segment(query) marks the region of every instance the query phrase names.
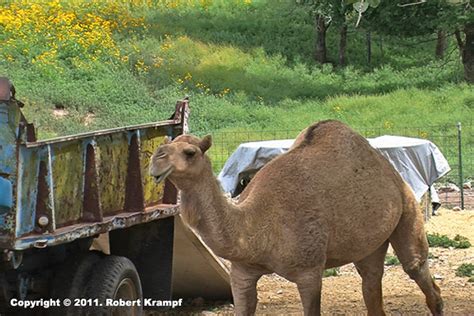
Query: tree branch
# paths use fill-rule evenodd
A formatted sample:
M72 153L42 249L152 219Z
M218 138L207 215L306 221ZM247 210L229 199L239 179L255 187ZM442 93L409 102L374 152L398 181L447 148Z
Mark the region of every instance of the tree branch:
M357 28L361 20L362 16L362 12L360 11L359 10L358 15L357 21L355 27Z
M358 17L355 27L357 28L362 18L362 16L363 12L362 7L364 3L364 0L361 0L360 3L359 9L358 10L356 9L358 12Z
M416 5L424 3L426 3L426 0L420 0L422 1L412 3L404 4L397 4L398 7L404 7Z

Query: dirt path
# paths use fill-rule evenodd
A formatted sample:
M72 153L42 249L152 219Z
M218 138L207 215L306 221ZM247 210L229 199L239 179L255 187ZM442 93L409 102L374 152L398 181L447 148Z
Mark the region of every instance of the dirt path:
M474 283L467 282L467 278L455 277L455 270L461 263L474 263L474 247L466 249L452 249L430 248L430 267L441 289L445 304L445 311L447 315L474 315ZM341 267L338 276L324 278L323 283L322 309L324 315L343 315L366 314L361 291L361 280L352 264ZM386 266L383 282L384 300L386 312L395 315L428 315L428 310L424 302L424 297L414 282L403 272L402 267L398 266ZM257 315L302 315L302 310L298 294L295 285L276 275L262 277L258 284L258 291L259 303L257 309ZM445 234L452 238L457 234L465 236L474 244L474 211L455 212L447 210L441 210L439 216L433 217L426 227L428 232ZM231 315L234 307L230 304L220 305L210 305L183 309L174 313L182 315Z

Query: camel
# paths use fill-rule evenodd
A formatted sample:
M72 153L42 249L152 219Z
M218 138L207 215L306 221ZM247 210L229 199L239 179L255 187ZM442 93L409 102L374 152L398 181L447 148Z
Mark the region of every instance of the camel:
M353 262L362 279L363 298L369 315L385 315L382 300L382 277L384 270L384 260L388 245L392 245L405 271L418 285L425 295L427 305L433 315L443 315L443 305L440 290L431 277L427 261L428 247L422 215L412 191L386 159L368 144L366 140L341 122L329 120L311 125L299 135L295 144L289 151L273 160L258 172L242 194L238 203L233 203L226 198L213 174L210 160L205 153L213 142L209 135L201 139L191 135L183 135L158 147L151 160L149 173L158 182L168 179L181 191L181 215L186 224L198 232L206 244L219 256L231 261L231 283L236 315L251 315L255 313L257 302L256 283L263 274L275 273L297 284L305 315L319 315L323 270Z

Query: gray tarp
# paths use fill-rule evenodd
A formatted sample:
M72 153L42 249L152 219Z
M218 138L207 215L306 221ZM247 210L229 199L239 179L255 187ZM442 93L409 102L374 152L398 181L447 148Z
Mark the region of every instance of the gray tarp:
M369 143L380 151L391 163L413 190L418 201L435 181L450 171L450 168L447 161L436 145L428 140L396 136L382 136L372 139L368 139ZM237 149L228 159L218 177L224 191L234 195L239 183L245 175L251 175L260 169L273 158L287 151L295 140L275 140L273 141L267 141L243 143Z

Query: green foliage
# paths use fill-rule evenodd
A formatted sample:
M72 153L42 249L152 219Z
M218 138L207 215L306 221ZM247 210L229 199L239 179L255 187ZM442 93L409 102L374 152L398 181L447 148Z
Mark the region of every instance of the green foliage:
M397 256L387 255L385 259L385 265L389 266L394 265L400 265L400 262Z
M453 247L458 248L469 248L471 247L471 243L469 242L468 238L465 237L457 234L454 238L455 246Z
M339 275L339 268L332 268L324 270L323 275L323 277L329 277L334 276L334 277Z
M397 70L389 66L382 66L368 73L353 67L347 67L341 70L333 71L332 67L321 68L298 62L288 65L286 58L280 55L270 56L260 49L244 51L236 47L202 43L185 36L174 38L169 36L162 41L150 38L133 43L139 53L130 54L130 60L135 61L142 57L146 67L150 69L143 77L149 84L158 83L159 88L178 83L183 90L218 95L234 92L243 92L254 100L272 103L286 99L304 99L315 98L320 99L339 94L374 94L390 92L397 89L410 87L429 88L441 87L447 81L460 81L458 67L437 68L441 62L436 61L420 66ZM159 67L153 67L154 62L158 57L162 62Z
M457 12L457 7L450 5L444 0L433 0L419 5L405 6L400 6L400 2L386 1L382 1L381 5L367 16L363 24L382 33L393 35L411 36L424 35L430 35L441 29L446 29L446 22L453 19Z
M428 242L430 247L437 247L448 248L450 247L464 249L462 248L467 248L471 247L471 244L467 238L463 236L459 235L457 235L452 239L445 235L441 235L437 233L433 233L435 234L427 234Z
M470 263L462 263L456 270L456 276L463 277L468 277L472 278L474 275L474 264Z
M313 49L311 38L313 37L313 18L310 12L303 6L296 6L294 0L250 1L234 1L214 1L210 6L185 6L178 8L160 7L153 10L147 10L143 12L150 24L150 34L162 39L166 35L179 36L186 35L194 40L206 43L232 46L247 50L251 50L255 48L261 48L270 55L280 54L291 60L302 59L310 61Z
M222 1L172 1L105 2L63 1L39 5L33 1L2 3L0 21L0 74L10 77L16 86L18 98L26 102L25 115L38 127L40 139L98 129L165 119L170 115L175 101L188 94L191 99L191 129L197 134L256 130L292 129L295 133L315 121L332 118L342 120L368 136L374 136L373 130L394 134L404 131L404 127L421 127L414 137L435 137L441 132L431 126L469 122L474 101L471 86L461 83L462 73L457 55L453 54L443 61L433 60L434 43L423 41L422 37L405 39L373 33L374 46L371 66L366 64L365 32L349 25L347 55L349 67L335 69L331 64L315 65L312 60L314 29L312 14L303 6L296 6L294 0ZM328 32L329 56L337 56L339 30L332 26ZM230 149L216 143L210 152L217 159L219 150ZM53 116L53 109L64 107L68 114L62 117ZM441 147L452 163L450 149ZM235 141L246 141L235 134ZM48 21L56 17L58 23Z

